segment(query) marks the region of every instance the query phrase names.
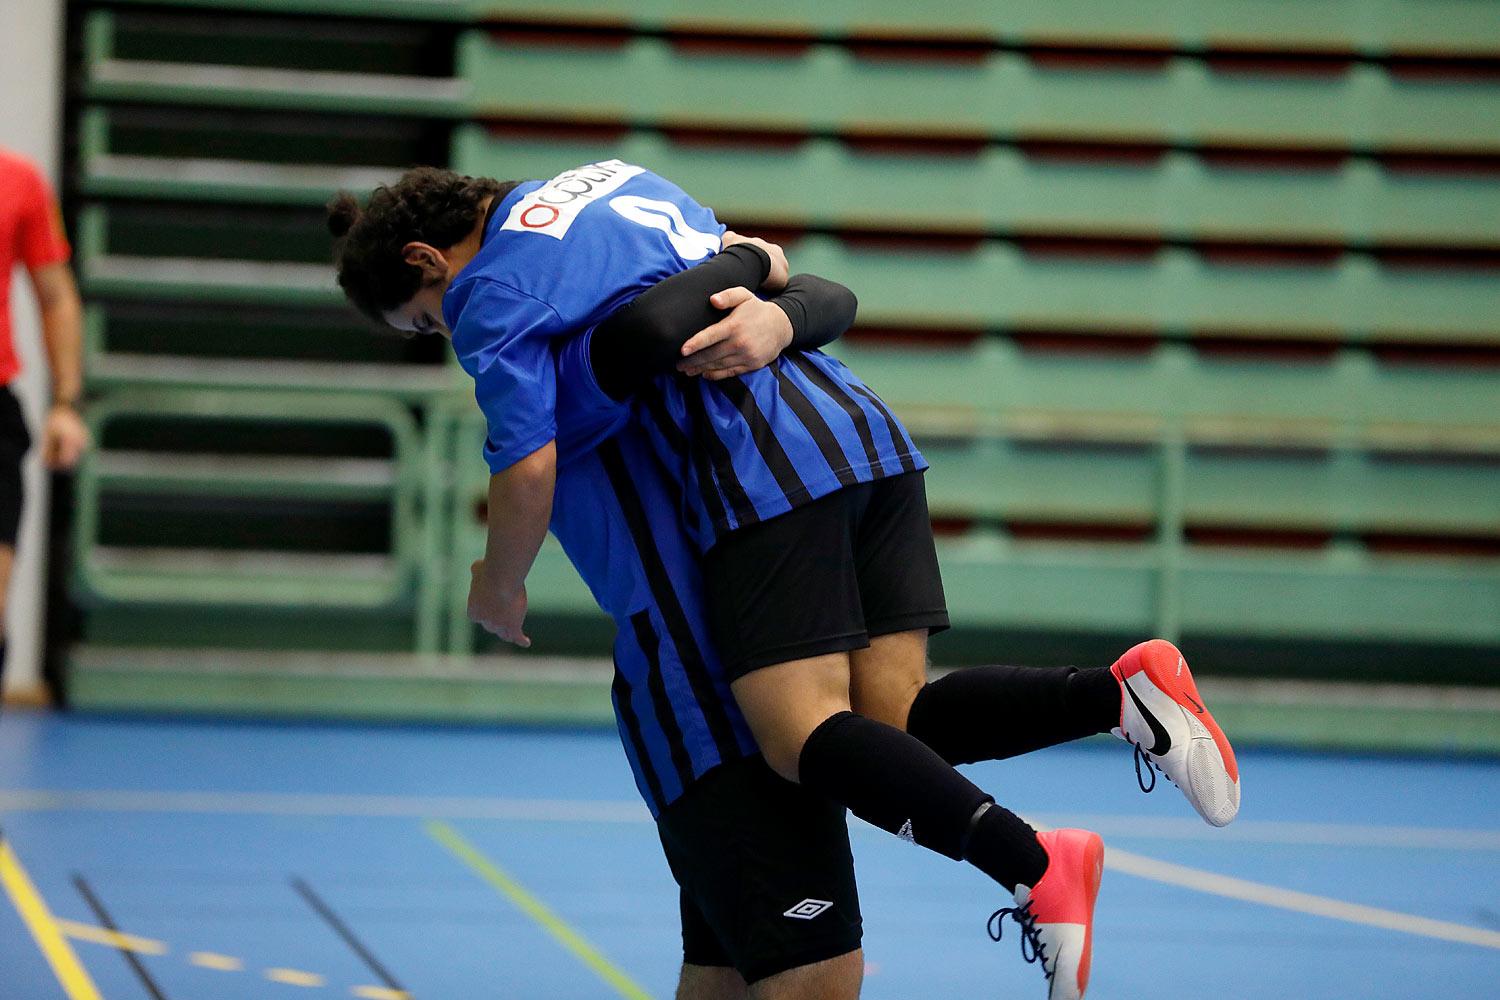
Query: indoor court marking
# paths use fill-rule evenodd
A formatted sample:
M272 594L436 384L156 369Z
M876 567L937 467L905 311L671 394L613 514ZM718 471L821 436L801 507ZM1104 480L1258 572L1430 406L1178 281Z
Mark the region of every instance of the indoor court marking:
M612 733L184 722L8 714L0 724L0 821L7 902L0 906L0 960L17 1000L338 996L383 1000L467 997L670 998L677 971L676 895ZM1109 871L1099 903L1093 996L1482 996L1500 977L1500 764L1245 752L1245 811L1224 831L1201 825L1169 785L1146 797L1136 789L1128 751L1104 742L968 769L978 782L1043 825L1088 825L1106 835ZM984 935L984 917L1007 901L972 872L856 823L853 832L866 921L867 997L1042 995L1043 983L1010 936L997 947Z

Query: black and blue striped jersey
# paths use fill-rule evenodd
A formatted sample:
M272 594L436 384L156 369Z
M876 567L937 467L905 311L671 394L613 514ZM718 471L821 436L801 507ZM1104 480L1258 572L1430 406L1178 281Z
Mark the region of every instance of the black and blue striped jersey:
M791 352L766 369L720 383L663 375L631 405L618 404L600 389L588 365L587 330L640 292L717 251L722 228L709 211L670 183L637 167L610 161L517 187L497 206L480 252L454 281L442 304L458 359L476 382L476 396L489 424L484 458L497 473L555 438L559 473L551 527L598 602L616 621L614 701L622 740L644 798L656 813L713 766L755 752L754 742L732 699L710 642L697 559L718 537L849 485L927 467L911 438L874 392L838 361L817 352Z
M641 429L628 425L603 444L559 467L551 528L600 605L615 621L613 702L621 740L641 794L655 816L712 767L758 752L751 734L732 697L709 637L697 551L682 529L677 504L679 489L659 467L652 448Z
M764 369L716 382L680 376L662 376L638 398L636 419L647 431L662 460L682 486L682 520L700 548L705 551L727 532L777 516L847 486L928 467L909 434L878 396L844 364L818 351L788 352Z
M497 205L479 252L454 279L442 302L455 353L475 382L477 398L489 421L485 458L496 473L555 439L561 463L603 438L570 430L559 414L569 404L558 390L551 361L560 339L585 331L653 284L718 251L723 228L711 212L673 184L637 166L608 160L566 172L549 181L520 184ZM927 467L908 434L875 393L842 364L817 352L791 354L769 368L720 382L662 376L642 398L639 417L671 474L683 485L682 517L700 548L706 549L725 532L775 516L845 486Z

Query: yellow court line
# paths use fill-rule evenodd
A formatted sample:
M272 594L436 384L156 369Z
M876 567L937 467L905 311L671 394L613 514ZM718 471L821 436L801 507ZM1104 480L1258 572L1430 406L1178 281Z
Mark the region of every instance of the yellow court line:
M167 954L168 948L164 942L112 930L105 928L64 919L55 919L56 926L65 935L72 938L110 946L123 950L146 954L161 955Z
M449 825L440 821L430 821L425 824L426 831L447 848L477 874L524 912L627 1000L652 1000L645 991L543 903L466 841Z
M208 952L194 952L189 955L189 960L194 966L221 971L244 971L243 961L236 957Z
M265 970L265 978L271 981L289 985L308 987L321 987L325 985L327 979L319 974L284 968L274 968Z
M97 987L78 959L71 946L64 937L42 898L7 842L0 839L0 878L18 912L70 1000L102 1000Z

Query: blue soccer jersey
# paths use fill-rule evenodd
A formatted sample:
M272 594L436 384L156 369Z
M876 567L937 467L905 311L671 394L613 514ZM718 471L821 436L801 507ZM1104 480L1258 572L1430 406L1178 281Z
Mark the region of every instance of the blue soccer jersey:
M492 471L501 471L556 438L560 465L591 447L609 428L592 419L569 419L570 401L559 398L554 358L557 337L583 332L652 285L716 252L724 229L709 211L669 182L639 167L611 160L566 172L549 181L524 183L509 193L493 213L480 251L455 279L442 304L459 361L476 382L476 396L489 422L485 456ZM664 376L642 395L640 419L669 472L683 485L680 515L698 546L706 550L725 532L775 516L845 486L927 467L910 437L876 395L841 363L817 352L792 354L765 369L720 382Z
M616 621L614 700L621 736L642 793L655 814L710 768L756 751L709 642L697 556L723 532L774 516L846 485L926 466L904 430L872 392L841 364L816 352L789 354L768 369L718 383L663 375L634 407L609 399L592 376L586 331L647 288L718 251L723 226L679 189L643 169L610 160L516 187L494 210L480 251L454 281L442 303L455 351L476 384L476 397L487 418L486 459L492 471L502 471L555 438L558 451L558 476L551 527L598 602Z
M556 438L561 462L585 446L558 430L551 340L587 329L659 281L716 253L724 230L709 210L695 203L676 186L642 168L610 160L571 170L545 182L528 182L515 187L493 211L480 251L453 281L443 300L443 312L459 362L475 380L477 399L489 422L485 457L492 471L501 471Z
M784 513L845 486L928 468L910 436L877 395L840 362L817 351L786 353L764 369L716 382L679 376L658 378L651 388L638 394L638 418L662 459L682 486L682 520L701 550L706 551L725 533Z
M639 428L628 426L603 444L559 467L551 528L600 605L615 621L613 702L621 740L641 794L655 816L712 767L758 752L748 727L733 699L710 640L697 554L680 523L676 500L679 488L659 469L652 447Z

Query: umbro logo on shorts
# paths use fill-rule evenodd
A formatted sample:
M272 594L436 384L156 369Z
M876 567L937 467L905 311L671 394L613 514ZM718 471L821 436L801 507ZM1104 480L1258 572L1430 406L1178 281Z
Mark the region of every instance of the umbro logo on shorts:
M811 920L832 907L833 902L808 898L803 900L784 912L784 916L796 919Z

